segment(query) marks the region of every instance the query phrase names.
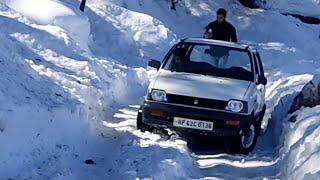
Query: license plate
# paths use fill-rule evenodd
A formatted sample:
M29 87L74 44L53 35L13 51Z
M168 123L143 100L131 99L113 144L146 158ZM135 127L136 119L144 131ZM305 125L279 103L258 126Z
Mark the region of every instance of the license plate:
M188 128L192 129L205 130L213 130L213 122L204 121L198 120L189 119L177 117L175 117L173 122L173 126L178 127Z

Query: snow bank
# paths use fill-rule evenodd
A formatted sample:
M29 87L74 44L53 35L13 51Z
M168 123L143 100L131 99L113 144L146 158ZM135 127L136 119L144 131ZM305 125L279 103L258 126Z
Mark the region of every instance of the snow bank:
M94 54L102 56L107 56L112 58L123 64L130 66L141 66L142 62L145 65L152 58L161 59L166 52L176 40L175 35L159 20L147 14L129 10L119 5L102 0L89 0L87 3L88 8L87 13L91 23L92 29L92 40L90 46ZM137 2L131 1L128 4L136 3ZM121 3L120 1L116 3Z
M70 23L69 14L65 11L61 14L53 14L52 22L39 22L32 15L41 19L42 15L27 14L14 8L16 4L12 4L12 9L4 3L0 3L0 23L3 27L0 32L0 67L2 74L0 80L0 178L28 179L33 178L37 179L58 178L78 179L83 177L91 177L95 179L97 172L88 172L84 160L92 158L97 161L106 157L105 152L108 146L102 138L103 134L116 134L101 125L103 120L108 117L112 117L113 107L120 106L129 102L137 102L141 97L137 93L141 94L148 82L143 76L147 76L145 70L138 68L134 69L114 63L111 58L99 59L82 52L80 48L74 46L82 36L75 31L78 27L74 26L77 21ZM108 162L104 162L99 173L99 178L103 177L105 168ZM57 7L68 8L63 4L55 2ZM64 28L60 23L66 23L71 29ZM79 16L73 12L74 18L81 19L83 15ZM135 87L135 91L127 91L131 87ZM80 37L72 38L72 34Z
M22 13L27 17L31 19L40 24L53 24L57 17L64 16L76 16L75 12L69 8L57 2L49 0L6 0L5 3L11 8L17 11Z
M0 142L1 146L0 151L0 174L1 178L18 178L34 177L38 176L37 172L42 171L47 171L48 175L55 175L49 166L57 163L57 157L63 161L68 156L79 152L78 149L84 149L84 145L89 133L85 114L78 102L72 99L64 90L49 79L40 75L30 67L24 58L30 55L30 51L25 47L13 39L5 35L1 31L0 36L0 47L1 51L0 58L0 68L2 72L0 82ZM1 16L0 21L4 20Z
M262 6L267 8L279 11L283 13L289 13L298 14L306 16L313 16L320 17L320 1L318 0L264 0L260 0L264 3L260 3Z
M89 36L90 32L90 24L87 18L77 9L67 4L63 4L63 3L51 0L2 0L11 8L16 11L23 14L24 16L33 21L33 23L41 25L55 25L60 27L66 31L70 37L74 39L79 47L89 53L90 51L88 45Z
M287 120L292 116L295 116L296 122L288 125L284 125L284 137L283 141L284 143L283 147L280 151L283 155L284 162L283 162L281 170L284 175L284 178L289 179L318 179L320 174L320 170L318 164L320 160L320 106L313 108L303 108L290 116L289 116Z

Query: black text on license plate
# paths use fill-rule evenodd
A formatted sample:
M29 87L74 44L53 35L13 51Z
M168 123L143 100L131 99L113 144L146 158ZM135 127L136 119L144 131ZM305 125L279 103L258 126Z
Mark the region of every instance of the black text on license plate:
M205 130L213 130L213 122L203 121L190 119L175 117L174 120L173 125L176 127L181 127L194 129Z

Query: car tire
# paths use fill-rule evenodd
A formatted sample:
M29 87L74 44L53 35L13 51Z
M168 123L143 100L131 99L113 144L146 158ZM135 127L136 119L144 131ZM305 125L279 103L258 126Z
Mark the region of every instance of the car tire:
M188 134L185 136L187 141L187 147L190 149L195 149L199 147L199 139L201 139L198 134L191 133L189 134Z
M263 110L260 112L258 117L256 121L256 124L258 135L261 135L261 129L262 131L261 127L264 115L265 115L266 107L266 105L264 105Z
M138 112L137 119L137 124L136 122L137 128L137 129L142 131L143 132L151 132L153 131L153 127L143 122L142 112L141 111L141 107Z
M233 143L235 147L233 148L235 153L245 154L246 155L250 153L255 147L260 131L259 124L261 123L252 123L249 128L247 132L245 132L241 135L235 138L235 143Z

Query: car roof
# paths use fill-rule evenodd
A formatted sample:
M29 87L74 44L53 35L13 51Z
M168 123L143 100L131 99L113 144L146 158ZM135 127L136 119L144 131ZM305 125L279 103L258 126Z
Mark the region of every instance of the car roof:
M180 42L196 43L212 45L215 45L228 47L240 49L244 50L248 49L251 50L255 50L251 46L244 44L237 43L224 41L208 39L198 38L188 38L183 40Z

